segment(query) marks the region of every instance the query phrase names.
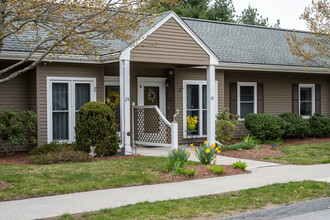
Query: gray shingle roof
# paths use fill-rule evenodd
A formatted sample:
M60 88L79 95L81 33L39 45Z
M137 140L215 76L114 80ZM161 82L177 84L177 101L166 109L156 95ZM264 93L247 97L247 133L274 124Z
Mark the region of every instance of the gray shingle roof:
M285 36L286 34L286 30L281 29L239 24L188 18L182 18L183 20L199 37L218 57L220 62L240 63L257 64L266 64L296 66L303 66L304 64L291 53L287 44ZM297 36L307 36L308 32L297 32Z
M23 43L25 40L29 40L34 39L36 35L36 31L29 30L25 30L23 33L17 36L12 35L4 39L4 44L2 48L2 52L3 51L30 52L36 45L31 44L29 48ZM120 52L124 50L131 45L127 42L118 39L114 39L106 41L103 39L95 39L94 42L98 46L100 55L104 55L114 53ZM143 22L142 21L141 26L139 31L133 34L133 42L141 37L153 27ZM171 12L165 12L156 17L153 22L156 24L163 18ZM41 30L39 30L38 35L42 38L46 38L48 33ZM111 45L107 48L102 45Z
M205 20L188 18L181 18L197 35L217 56L221 62L257 64L286 65L291 66L304 66L304 64L297 58L291 54L285 38L286 30L280 29L238 24ZM3 51L28 51L32 49L27 47L19 41L13 36L4 40ZM111 44L110 48L104 48L100 53L101 55L122 51L128 47L130 43L116 39L106 42ZM137 39L147 32L152 27L148 26L143 26L139 32L134 34L134 38ZM26 31L21 37L30 38L30 39L34 37L36 33L32 31ZM155 23L156 24L170 12L167 12L156 18ZM307 36L308 32L297 32L297 36ZM94 40L99 43L105 40ZM40 37L44 34L39 32Z

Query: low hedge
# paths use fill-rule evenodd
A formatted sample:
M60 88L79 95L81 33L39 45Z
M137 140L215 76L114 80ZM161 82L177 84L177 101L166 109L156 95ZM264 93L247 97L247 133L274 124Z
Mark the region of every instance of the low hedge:
M303 118L299 115L292 113L282 113L284 114L280 114L279 117L286 121L287 125L286 123L285 131L283 137L290 138L302 138L307 137L310 135L311 131L309 121Z
M56 163L77 162L86 162L91 161L92 158L86 153L81 151L77 151L73 148L58 148L58 150L49 152L44 154L40 154L34 155L29 156L29 160L31 163L38 164L52 164Z
M76 149L76 144L74 143L60 143L56 141L54 141L47 144L43 145L42 146L33 148L29 153L31 155L36 155L45 154L58 151L61 149Z
M315 113L314 115L310 117L308 121L309 121L311 132L311 136L313 137L317 137L321 138L326 136L330 134L330 119L329 119L318 113Z
M252 132L252 134L262 141L275 141L282 138L284 134L287 123L283 119L270 114L248 114L245 119L245 125L248 130Z
M233 145L224 145L221 147L221 151L236 150L243 149L241 150L246 149L252 149L255 145L255 143L251 142L241 142L237 143Z
M34 149L29 152L30 156L29 155L29 160L31 163L38 164L51 164L55 163L76 162L84 162L91 161L91 157L85 152L77 150L76 145L74 144L65 143L51 142L53 143L46 144L42 146L34 148Z
M308 119L304 119L299 115L291 113L283 113L277 117L273 115L267 114L248 114L245 119L245 126L252 134L265 143L271 141L277 141L283 138L297 138L312 137L316 137L320 138L328 136L330 133L330 119L318 113L316 113Z

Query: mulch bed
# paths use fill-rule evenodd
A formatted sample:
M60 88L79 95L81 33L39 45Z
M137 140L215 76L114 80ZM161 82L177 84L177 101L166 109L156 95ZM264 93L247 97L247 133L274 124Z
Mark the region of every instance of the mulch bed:
M0 191L1 191L8 187L10 187L12 186L8 183L4 181L0 180Z
M15 152L12 156L8 155L5 153L0 154L0 164L18 165L30 164L28 158L28 153L26 152Z
M257 150L255 146L253 149L247 150L237 150L223 151L219 154L222 156L232 157L237 158L247 159L254 160L261 160L266 157L273 157L284 156L285 154L279 149L281 148L280 146L276 148L276 150L271 149L271 146L269 145L259 144L263 147L261 149Z
M177 182L193 180L200 179L210 178L235 175L244 174L248 174L252 172L246 170L244 171L243 171L239 169L235 169L230 165L222 165L225 169L225 173L219 175L215 174L211 171L207 171L207 165L196 165L194 166L189 166L184 168L187 169L197 169L195 175L191 177L181 175L179 176L173 176L171 172L164 173L160 173L159 176L165 180L165 182Z

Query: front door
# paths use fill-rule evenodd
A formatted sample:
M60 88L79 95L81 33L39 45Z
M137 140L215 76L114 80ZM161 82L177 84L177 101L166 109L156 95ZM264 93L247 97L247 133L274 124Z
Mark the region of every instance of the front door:
M140 77L137 78L138 105L140 106L157 105L165 117L166 115L166 78Z

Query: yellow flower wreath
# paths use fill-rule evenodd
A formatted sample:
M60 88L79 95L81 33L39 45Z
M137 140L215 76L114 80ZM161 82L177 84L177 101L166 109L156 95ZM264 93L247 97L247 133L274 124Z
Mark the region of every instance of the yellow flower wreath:
M109 91L107 94L106 100L106 104L112 109L118 105L120 100L120 96L119 96L118 92L113 91Z

